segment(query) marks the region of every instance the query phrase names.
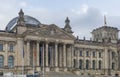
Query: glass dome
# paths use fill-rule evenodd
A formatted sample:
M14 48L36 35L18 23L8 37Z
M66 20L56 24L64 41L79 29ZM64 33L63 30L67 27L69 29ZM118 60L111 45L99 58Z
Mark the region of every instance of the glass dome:
M32 26L30 25L35 26L39 26L41 23L36 19L30 16L26 15L24 15L25 24L29 26ZM18 17L13 18L8 24L7 23L6 30L9 31L14 27L15 27L16 23L17 25Z

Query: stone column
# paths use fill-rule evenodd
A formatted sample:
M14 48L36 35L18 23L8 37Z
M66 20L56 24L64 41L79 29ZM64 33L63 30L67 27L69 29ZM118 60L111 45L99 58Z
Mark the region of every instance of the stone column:
M45 57L46 61L45 63L48 68L48 42L46 42L45 47L46 45L46 50L45 48L46 54L45 53L46 57L46 59Z
M70 68L72 67L72 62L71 62L73 58L72 53L72 44L71 46L70 44L66 46L66 50L67 54L66 52L67 61L67 65L66 66Z
M66 44L63 44L63 67L66 67Z
M39 66L39 51L40 53L39 48L39 41L37 41L37 66Z
M44 58L45 60L44 55L45 47L43 42L42 45L42 64L43 68L45 64L45 62ZM44 70L44 68L42 69Z
M48 63L48 48L49 42L45 42L45 58L46 56L45 61L45 67L46 65L45 70L48 71L50 70L48 66L49 66Z
M74 65L74 48L72 44L71 46L71 67L75 66Z
M55 43L55 71L59 71L58 64L58 60L59 62L58 57L58 43Z
M27 64L29 67L30 63L30 41L27 41Z
M55 67L58 67L58 43L55 43Z

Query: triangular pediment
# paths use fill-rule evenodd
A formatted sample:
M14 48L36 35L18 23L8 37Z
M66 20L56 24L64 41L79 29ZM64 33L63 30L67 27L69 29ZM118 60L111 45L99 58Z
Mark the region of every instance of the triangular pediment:
M31 30L33 31L28 31L27 34L30 35L38 36L45 37L55 38L64 39L74 39L74 36L73 35L66 32L62 29L53 24L51 25L46 25L41 27L37 29Z

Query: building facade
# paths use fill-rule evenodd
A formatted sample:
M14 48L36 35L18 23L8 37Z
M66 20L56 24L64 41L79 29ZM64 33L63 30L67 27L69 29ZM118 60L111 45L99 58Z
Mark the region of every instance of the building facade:
M65 27L61 28L53 24L50 25L42 24L36 19L30 16L26 15L24 15L24 13L21 9L18 17L12 19L8 24L5 29L0 31L0 71L8 72L11 71L15 73L21 72L23 69L25 73L29 73L33 71L34 70L39 72L43 70L47 72L51 71L60 72L58 71L74 72L77 74L85 74L83 73L91 74L106 75L115 74L119 74L120 72L120 48L120 44L119 40L118 35L119 30L117 28L113 27L107 26L106 21L105 23L102 27L95 29L91 32L92 34L92 39L88 40L84 39L79 39L79 38L72 35L73 33L72 29L70 25L70 21L68 17L66 18L65 23Z

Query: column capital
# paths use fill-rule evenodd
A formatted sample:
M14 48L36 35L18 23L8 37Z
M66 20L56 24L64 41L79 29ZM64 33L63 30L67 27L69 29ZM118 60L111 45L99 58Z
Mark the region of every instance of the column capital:
M39 43L42 41L40 40L35 41L38 43Z
M62 42L63 45L67 45L67 43L66 42Z
M60 43L56 41L55 44L56 45L58 45Z
M30 42L32 40L27 39L26 42Z
M47 44L51 43L49 41L45 41L46 45Z

